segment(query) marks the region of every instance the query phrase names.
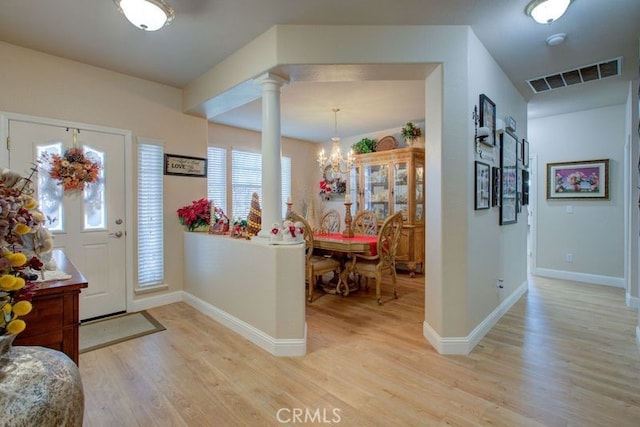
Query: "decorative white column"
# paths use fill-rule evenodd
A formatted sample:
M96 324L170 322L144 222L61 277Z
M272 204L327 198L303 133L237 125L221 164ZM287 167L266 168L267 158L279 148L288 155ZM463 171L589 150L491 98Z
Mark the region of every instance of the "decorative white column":
M262 165L262 198L261 203L262 215L261 220L262 228L258 236L269 237L271 224L282 222L282 209L283 205L281 193L281 133L280 110L280 89L288 80L271 73L267 73L255 79L262 87L262 137L261 141Z

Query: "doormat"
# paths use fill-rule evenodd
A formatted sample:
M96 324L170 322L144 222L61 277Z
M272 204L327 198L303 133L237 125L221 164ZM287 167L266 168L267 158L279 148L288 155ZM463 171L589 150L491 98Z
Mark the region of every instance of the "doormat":
M129 313L105 319L96 320L81 324L79 330L79 352L83 353L87 352L135 338L161 331L167 329L161 324L146 311L139 311L141 312Z

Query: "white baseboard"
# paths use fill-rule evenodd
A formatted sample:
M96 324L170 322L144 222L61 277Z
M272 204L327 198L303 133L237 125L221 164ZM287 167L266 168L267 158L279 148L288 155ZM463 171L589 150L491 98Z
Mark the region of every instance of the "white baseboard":
M488 316L466 337L442 337L425 321L423 325L423 334L433 347L441 354L464 355L468 355L478 343L510 308L528 291L528 283L526 280Z
M640 298L631 296L628 291L625 296L625 302L628 308L640 309Z
M304 339L276 339L247 323L208 303L184 291L184 301L199 311L232 330L261 348L276 356L304 356L306 352L307 332L305 323Z
M602 285L623 288L625 288L624 278L581 273L541 268L534 268L532 274L537 276L568 280L581 282L598 285Z
M639 352L640 352L640 326L639 324L636 328L636 341Z
M177 291L169 293L158 295L153 295L136 299L132 301L129 307L128 311L132 312L136 312L153 308L169 304L183 301L183 291Z

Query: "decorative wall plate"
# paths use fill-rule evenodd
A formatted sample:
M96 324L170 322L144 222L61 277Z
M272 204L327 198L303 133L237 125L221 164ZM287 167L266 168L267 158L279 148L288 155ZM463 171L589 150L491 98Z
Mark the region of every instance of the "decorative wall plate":
M395 148L397 144L396 140L394 137L389 135L382 138L378 141L376 147L376 151L382 151L391 150Z

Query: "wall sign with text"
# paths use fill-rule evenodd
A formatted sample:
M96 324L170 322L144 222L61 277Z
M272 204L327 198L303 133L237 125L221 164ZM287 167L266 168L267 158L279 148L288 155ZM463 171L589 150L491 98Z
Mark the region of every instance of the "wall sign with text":
M207 158L202 158L169 154L164 154L164 175L171 175L188 176L199 177L207 177Z

